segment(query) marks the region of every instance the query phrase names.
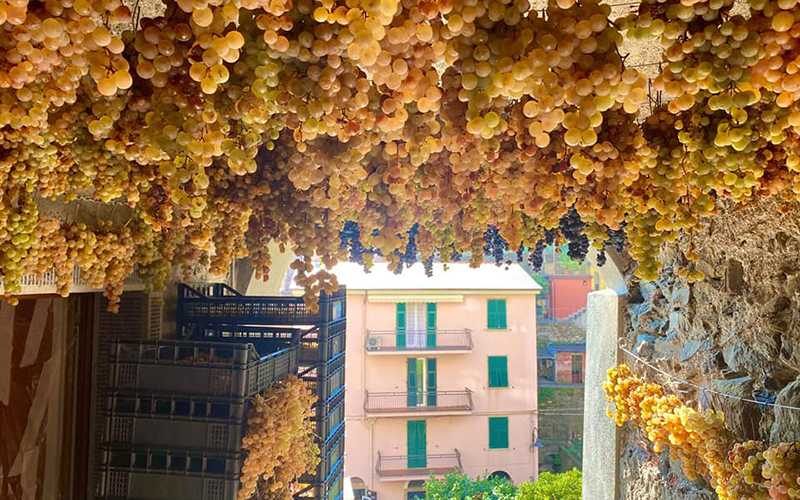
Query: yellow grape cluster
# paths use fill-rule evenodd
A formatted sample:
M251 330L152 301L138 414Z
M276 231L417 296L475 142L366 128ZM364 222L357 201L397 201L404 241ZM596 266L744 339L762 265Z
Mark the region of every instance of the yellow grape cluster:
M659 41L664 50L661 73L653 80L653 89L662 92L671 100L649 118L645 126L648 138L661 145L655 168L644 176L651 187L645 197L650 210L636 218L635 230L629 232L634 254L640 265L637 274L648 279L655 277L660 266L655 259L663 241L674 239L678 230L691 230L703 216L714 213L714 197L727 196L738 202L746 202L757 196L779 195L793 201L800 190L793 173L797 162L797 126L800 122L793 86L795 67L795 16L800 14L795 1L754 1L746 3L747 13L733 15L733 0L670 0L663 2L645 0L634 13L617 20L617 25L631 38Z
M17 294L22 276L76 265L115 298L135 264L144 278L162 287L170 265L206 264L213 273L224 274L233 259L250 256L259 275L269 275L269 243L290 247L303 258L295 264L309 301L337 285L334 276L315 272L310 260L316 255L328 266L349 257L339 235L346 222L356 222L365 265L379 252L397 269L415 226L417 249L423 258L471 251L473 264L480 262L487 226L495 226L511 250L536 247L573 208L584 225L578 230L601 249L612 231L625 230L640 278L657 278L659 248L714 213L720 196L744 203L762 195L800 200L800 48L800 8L794 0L750 0L746 16L731 15L732 0L645 0L634 15L612 22L610 7L596 0L552 0L541 13L527 0L165 0L164 15L133 21L131 13L119 0L13 0L0 4L0 210L0 276L7 294ZM35 196L67 201L87 192L102 203L127 203L131 219L126 225L77 228L38 213ZM625 65L620 50L624 37L656 39L664 47L664 66L652 86L672 99L650 111L645 75ZM96 250L99 261L72 256L73 248ZM128 260L116 264L112 249ZM645 105L651 113L645 120L638 114ZM59 249L46 236L58 233Z
M645 382L631 372L630 368L623 364L608 370L608 379L603 385L608 400L614 407L606 412L620 427L628 422L643 430L654 445L654 451L659 452L666 448L673 460L679 460L688 479L695 480L702 476L708 480L721 500L787 500L800 498L800 443L782 443L771 446L759 441L737 442L725 425L724 414L708 410L704 414L688 406L679 397L665 394L661 385Z
M307 384L292 374L266 389L263 394L255 396L247 421L247 432L242 442L242 448L248 451L242 468L241 483L237 498L244 500L255 497L276 500L291 500L296 481L302 474L313 473L319 461L319 449L314 440L314 424L311 419L312 407L317 397L308 390Z

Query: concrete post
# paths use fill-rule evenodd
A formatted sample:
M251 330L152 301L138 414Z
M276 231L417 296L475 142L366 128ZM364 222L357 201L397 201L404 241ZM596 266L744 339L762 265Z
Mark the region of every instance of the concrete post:
M607 417L605 396L602 386L607 377L607 370L619 362L618 340L622 324L622 307L624 296L611 288L588 294L587 312L586 371L584 402L583 471L583 500L616 500L619 492L618 477L619 443L619 433L614 421Z

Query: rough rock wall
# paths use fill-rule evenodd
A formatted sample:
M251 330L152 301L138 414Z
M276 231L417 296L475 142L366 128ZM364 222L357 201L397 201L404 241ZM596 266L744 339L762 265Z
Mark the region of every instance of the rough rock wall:
M697 385L746 398L800 406L800 238L800 211L797 206L781 207L771 200L743 207L728 206L691 236L685 236L662 251L662 260L665 264L661 279L653 283L631 282L626 346L676 376ZM713 408L723 411L735 434L742 439L762 439L771 442L800 440L800 412L771 409L762 405L731 400L673 380L671 389L684 395L687 400L698 401L699 408ZM621 471L624 498L642 500L658 499L717 498L713 492L700 490L695 497L679 492L670 482L685 483L679 468L664 455L658 461L642 459L635 451L647 454L634 432L625 439ZM678 276L678 269L701 270L707 277L702 281L690 284ZM685 258L691 251L700 256L694 261ZM641 365L638 373L649 373ZM655 466L660 474L652 475Z

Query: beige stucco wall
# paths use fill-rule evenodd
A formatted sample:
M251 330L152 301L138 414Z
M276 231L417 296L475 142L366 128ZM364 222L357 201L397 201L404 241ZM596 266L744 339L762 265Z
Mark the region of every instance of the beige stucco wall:
M457 448L461 454L465 473L472 476L499 471L506 471L515 483L536 478L538 458L532 445L536 424L537 400L535 294L455 292L464 298L460 303L438 303L437 308L437 330L471 328L474 347L471 353L450 354L434 353L405 353L389 355L365 354L366 330L395 330L395 304L371 302L368 293L348 291L347 370L345 477L359 477L383 500L401 500L406 482L381 480L375 471L377 455L406 455L406 420L424 418L427 422L427 454L451 453ZM468 415L438 416L431 414L415 417L366 417L364 410L364 392L406 391L406 361L407 357L437 357L437 391L470 389L473 393L474 411ZM509 416L509 450L488 450L488 416ZM508 355L509 388L488 388L488 356ZM507 298L507 329L503 331L487 330L487 298Z

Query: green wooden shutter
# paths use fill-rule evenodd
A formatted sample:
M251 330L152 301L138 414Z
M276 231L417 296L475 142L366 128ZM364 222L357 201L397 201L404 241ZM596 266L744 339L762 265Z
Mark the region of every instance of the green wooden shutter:
M403 350L406 346L406 303L396 303L396 347Z
M489 449L507 449L509 446L509 421L508 417L489 417Z
M498 368L499 387L509 387L508 372L508 361L506 356L499 357Z
M427 303L427 320L426 324L427 330L427 336L426 343L427 347L431 348L436 346L437 315L437 303Z
M507 358L506 356L490 356L488 359L488 369L489 387L508 387Z
M423 468L427 467L426 444L426 422L423 420L411 420L407 422L407 442L408 468Z
M507 329L506 304L506 299L488 299L487 304L487 329Z
M407 358L407 407L417 407L417 394L419 382L417 379L417 358Z
M435 407L437 403L437 390L436 381L437 377L436 368L436 358L431 358L427 360L427 400L426 405L428 406Z
M497 320L498 324L497 329L506 329L507 327L506 303L506 299L499 299L497 302Z

